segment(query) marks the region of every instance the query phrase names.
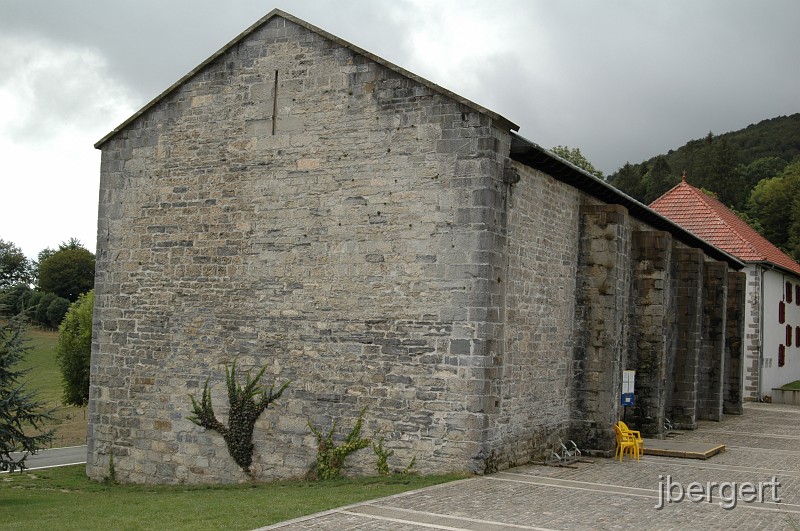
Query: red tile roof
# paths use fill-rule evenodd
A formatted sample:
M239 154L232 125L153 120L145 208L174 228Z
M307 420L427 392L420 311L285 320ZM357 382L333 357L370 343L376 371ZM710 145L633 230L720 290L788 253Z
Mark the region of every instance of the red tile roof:
M648 205L654 210L700 238L723 250L745 262L768 262L796 274L800 275L800 265L767 240L737 216L721 202L683 181Z

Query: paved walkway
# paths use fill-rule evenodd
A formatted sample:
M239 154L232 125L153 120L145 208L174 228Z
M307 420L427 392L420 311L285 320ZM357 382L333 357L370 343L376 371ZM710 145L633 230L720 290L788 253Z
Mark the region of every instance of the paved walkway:
M524 466L487 476L468 479L345 507L275 525L264 529L299 530L424 530L433 529L494 531L499 530L696 529L800 529L800 407L771 404L746 404L743 416L727 416L723 422L701 422L698 430L676 435L688 442L725 443L727 450L707 460L662 457L645 455L640 462L595 458L592 463L579 463L576 468ZM673 500L692 482L698 483L690 488L696 500L671 501L663 494L669 484ZM736 482L737 496L732 496L730 485ZM710 491L711 499L707 502L702 494Z

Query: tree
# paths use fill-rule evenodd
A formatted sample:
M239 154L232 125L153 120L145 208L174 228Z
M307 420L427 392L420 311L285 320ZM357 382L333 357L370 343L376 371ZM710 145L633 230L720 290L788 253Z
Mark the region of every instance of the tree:
M570 148L567 146L559 146L552 147L550 151L554 154L580 168L602 179L604 178L602 171L598 170L584 157L579 148Z
M795 261L800 262L800 189L797 189L795 193L792 208L792 225L789 232L790 235L787 244L787 248L790 254Z
M778 247L796 258L800 258L800 242L797 234L800 230L800 211L797 199L800 194L800 161L786 167L779 176L769 179L764 179L757 184L750 195L747 212L749 216L757 220L763 230L762 235Z
M45 248L38 253L37 258L38 262L40 263L48 258L54 254L55 254L56 250L54 250L48 247Z
M33 312L33 316L36 324L45 327L49 326L48 314L47 313L50 306L54 301L58 299L58 296L53 293L44 293L38 302L37 306Z
M59 328L60 324L63 320L70 306L70 302L68 300L61 297L56 297L49 305L46 312L47 322L50 327L55 329Z
M89 383L93 309L94 303L94 294L93 290L80 296L78 300L70 306L59 328L59 337L56 352L56 358L62 373L63 391L63 400L65 404L83 407L89 402Z
M637 200L644 201L645 190L641 175L638 167L626 162L624 166L617 171L610 182L614 186Z
M29 290L22 298L20 305L20 313L24 313L25 316L32 321L36 321L36 313L39 303L44 295L43 292L35 290Z
M26 390L20 380L29 370L18 370L14 368L23 358L29 348L25 344L24 334L25 330L20 318L16 317L0 324L0 469L13 471L17 469L24 470L27 456L36 452L52 438L52 431L42 432L42 422L51 419L50 411L43 411L43 403L36 400L34 393ZM11 456L16 452L22 452L22 457ZM32 435L26 434L30 430L37 433Z
M699 158L699 167L695 166L693 174L697 180L696 184L714 191L718 196L719 200L729 206L739 207L747 199L743 191L740 180L741 176L739 150L724 138L715 138L709 141L709 144Z
M66 242L62 242L59 246L59 251L71 249L73 250L78 249L83 249L85 248L82 244L79 239L73 237Z
M31 274L32 264L25 256L21 249L11 242L6 242L0 238L0 289L19 283L26 283L30 282L32 278Z
M647 172L643 177L644 187L645 185L644 202L648 204L658 198L676 184L677 179L670 175L672 172L665 156L660 156L655 159Z
M51 292L74 303L80 295L92 289L94 284L95 257L92 253L83 247L75 240L71 240L69 244L62 244L59 250L39 263L39 289L45 292Z
M47 247L40 251L37 256L37 260L32 262L32 272L33 282L38 285L39 277L40 264L45 260L57 252L49 247Z
M0 290L0 315L11 316L23 313L30 295L33 290L28 284L21 283Z
M788 164L786 160L778 157L770 156L772 157L764 157L757 159L750 163L741 167L741 180L744 190L749 191L756 186L756 184L762 180L774 177L780 174Z

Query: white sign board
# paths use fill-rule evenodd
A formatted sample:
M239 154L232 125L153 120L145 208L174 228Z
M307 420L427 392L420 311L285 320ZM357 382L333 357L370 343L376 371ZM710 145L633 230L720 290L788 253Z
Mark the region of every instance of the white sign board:
M629 370L623 370L623 380L622 393L624 394L628 393L633 394L634 390L635 371Z

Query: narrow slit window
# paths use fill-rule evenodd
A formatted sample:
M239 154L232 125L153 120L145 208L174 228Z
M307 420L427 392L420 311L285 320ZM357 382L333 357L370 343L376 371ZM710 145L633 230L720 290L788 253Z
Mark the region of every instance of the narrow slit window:
M276 127L277 115L276 117L277 109L277 101L278 79L278 70L275 70L274 77L273 95L272 124L272 136L274 136L276 132Z
M799 306L800 306L800 284L796 284L795 287L795 304Z
M786 346L791 347L792 345L793 329L791 325L786 325Z
M779 346L778 355L778 366L782 368L785 364L785 348L784 344Z
M779 313L778 317L780 325L785 323L785 304L783 301L779 301Z
M786 284L786 302L788 303L792 303L793 301L793 287L791 282L787 281Z

